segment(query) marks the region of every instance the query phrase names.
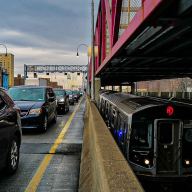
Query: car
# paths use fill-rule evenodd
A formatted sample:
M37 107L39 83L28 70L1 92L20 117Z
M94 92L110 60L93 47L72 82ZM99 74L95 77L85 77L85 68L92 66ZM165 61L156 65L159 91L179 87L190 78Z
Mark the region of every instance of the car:
M74 96L72 91L70 90L66 90L66 92L69 97L69 103L70 105L74 105L75 100L74 102Z
M79 102L78 101L80 97L79 91L77 90L73 90L73 93L75 102Z
M3 88L0 88L0 170L5 170L8 174L12 174L17 170L19 162L20 150L21 141L22 137L21 125L20 112L19 108L16 106L12 99L11 99Z
M80 91L80 96L83 96L84 95L83 91Z
M22 129L39 129L43 132L46 132L48 125L48 123L52 121L56 123L57 120L56 97L51 87L43 86L17 86L10 88L8 91L9 94L20 109L21 111L21 121Z
M65 113L69 111L69 97L64 89L53 89L56 96L57 102L57 111L60 112Z

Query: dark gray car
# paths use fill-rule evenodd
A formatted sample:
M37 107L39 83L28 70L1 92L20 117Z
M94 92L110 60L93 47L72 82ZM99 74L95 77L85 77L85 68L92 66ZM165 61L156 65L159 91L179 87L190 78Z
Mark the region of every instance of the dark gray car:
M66 90L66 93L69 97L69 103L70 105L74 105L75 101L74 98L73 91L69 90Z
M57 111L63 113L65 113L69 111L69 97L64 89L54 89L55 95L56 95L57 103Z
M52 121L55 122L57 121L56 98L52 88L51 87L43 86L17 86L9 89L9 94L20 109L21 111L21 118L22 128L29 129L40 129L45 132L47 129L48 123Z

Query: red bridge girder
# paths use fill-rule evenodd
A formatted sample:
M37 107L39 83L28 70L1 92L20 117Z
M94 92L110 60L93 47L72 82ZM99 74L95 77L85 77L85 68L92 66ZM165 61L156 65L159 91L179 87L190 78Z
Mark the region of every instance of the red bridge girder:
M147 19L154 10L157 9L161 2L166 0L142 0L142 6L138 12L137 13L137 14L124 32L118 40L118 36L120 25L120 20L122 5L122 1L124 0L113 0L111 1L112 3L110 7L109 0L101 0L99 6L98 14L95 33L95 44L98 45L98 56L96 59L95 70L97 76L102 69L118 51L125 43L129 38L142 23L145 19ZM109 30L110 42L110 53L107 57L106 52L106 28L107 26Z
M187 18L192 16L190 15L186 15L192 7L192 3L186 0L115 0L101 0L99 6L97 19L95 33L95 45L98 45L98 55L95 61L95 75L102 78L105 82L110 82L112 77L116 78L114 84L119 84L126 81L134 81L155 79L162 78L169 78L173 77L173 73L170 77L163 71L158 71L158 77L153 72L153 67L151 62L163 63L162 67L165 71L165 64L163 61L170 63L174 63L176 61L181 61L183 58L182 54L178 59L176 52L174 56L166 53L162 54L157 54L153 51L148 53L144 50L146 54L138 53L138 49L145 47L145 46L151 50L151 47L147 46L147 42L153 46L152 39L155 43L158 38L162 36L164 37L167 32L170 38L166 42L172 41L174 36L173 34L175 29L175 35L182 35L191 30L183 26L189 25L188 23L184 24L180 21L182 17ZM131 9L137 13L135 15L127 25L122 25L121 20L126 8L124 4L127 1L128 3L128 12L131 12ZM131 73L130 71L139 70L140 66L144 67L147 66L153 75L144 74L141 76L142 73ZM127 48L131 43L138 41L142 46L136 46L134 52L129 54L129 49ZM142 39L145 32L149 37L149 39L145 41L145 45L143 46L140 39ZM188 56L184 63L186 68L192 59ZM141 58L143 58L142 64L145 63L145 65L137 64L139 66L134 68L133 63L141 62ZM131 1L139 4L139 7L129 5ZM181 70L182 75L188 75L189 71L185 74L185 70ZM123 75L118 79L117 75L113 75L114 74ZM173 52L172 47L169 47L170 51ZM170 11L174 12L170 14L166 13ZM124 28L124 32L122 33L122 27ZM173 13L177 11L177 14ZM154 50L157 52L160 50ZM159 64L157 68L160 68ZM114 68L118 68L118 71ZM127 75L124 75L126 71ZM140 74L140 76L136 75ZM129 76L129 78L125 78ZM90 71L91 73L91 66Z

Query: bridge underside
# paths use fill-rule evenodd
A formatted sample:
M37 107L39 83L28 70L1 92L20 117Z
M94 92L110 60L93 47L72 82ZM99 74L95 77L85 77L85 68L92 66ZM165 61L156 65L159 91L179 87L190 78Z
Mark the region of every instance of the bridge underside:
M100 77L102 85L119 85L123 83L150 80L165 79L183 77L192 77L192 1L184 0L171 0L167 1L165 0L151 13L149 17L145 19L133 33L127 36L117 50L113 51L113 48L110 55L104 60L96 71L96 75ZM133 24L137 21L132 20Z

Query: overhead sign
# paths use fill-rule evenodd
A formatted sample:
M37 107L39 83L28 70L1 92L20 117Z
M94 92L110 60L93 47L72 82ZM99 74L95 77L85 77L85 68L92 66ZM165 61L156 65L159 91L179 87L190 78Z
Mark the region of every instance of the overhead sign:
M35 72L39 73L50 72L48 73L54 72L52 73L57 72L85 72L86 74L87 70L87 65L25 65L25 72Z

